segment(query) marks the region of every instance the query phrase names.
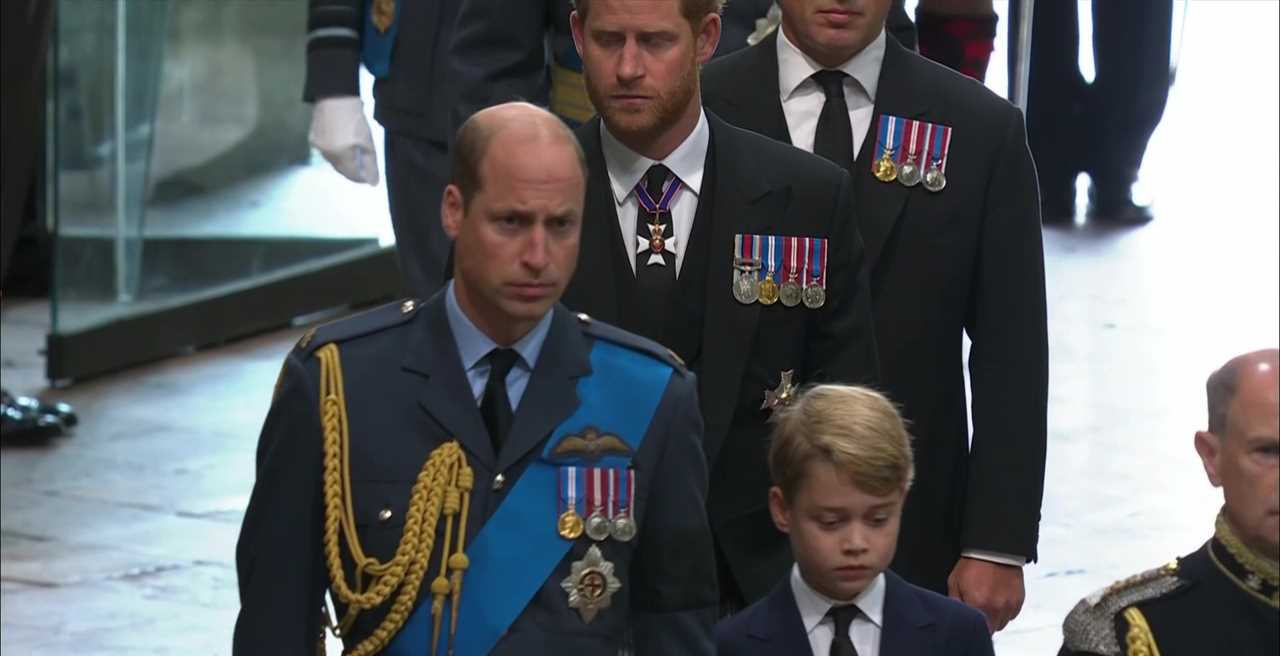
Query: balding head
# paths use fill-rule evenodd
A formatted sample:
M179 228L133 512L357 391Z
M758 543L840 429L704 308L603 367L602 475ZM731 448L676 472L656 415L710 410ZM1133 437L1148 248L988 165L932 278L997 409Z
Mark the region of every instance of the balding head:
M1266 389L1268 382L1274 391L1280 364L1280 349L1263 349L1234 357L1209 376L1206 385L1209 418L1208 423L1209 431L1219 435L1226 434L1231 405L1243 387L1247 394L1255 394Z
M496 141L501 141L499 152L506 152L508 148L526 148L567 147L574 151L584 180L587 172L585 156L575 136L561 120L546 110L525 102L510 102L490 107L477 112L464 122L457 132L454 146L451 182L461 191L464 206L468 204L484 183L481 174L485 158Z
M1280 349L1267 349L1249 353L1233 358L1210 376L1207 383L1210 428L1196 434L1195 444L1211 484L1224 488L1224 517L1235 536L1256 553L1274 561L1280 559Z

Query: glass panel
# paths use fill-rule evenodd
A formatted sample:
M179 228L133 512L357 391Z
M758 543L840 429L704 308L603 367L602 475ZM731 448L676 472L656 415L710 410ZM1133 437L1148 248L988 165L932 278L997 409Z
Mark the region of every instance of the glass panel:
M53 332L63 335L134 315L244 288L281 276L320 267L393 243L385 190L347 182L306 143L311 112L300 99L304 76L307 0L58 0L58 27L53 47L51 196L56 230ZM381 129L370 117L376 143L381 144Z

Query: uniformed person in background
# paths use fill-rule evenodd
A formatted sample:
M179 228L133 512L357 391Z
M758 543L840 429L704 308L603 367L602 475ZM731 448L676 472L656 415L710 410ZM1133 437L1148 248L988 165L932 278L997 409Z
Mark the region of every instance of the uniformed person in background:
M1223 488L1225 503L1216 520L1213 537L1198 550L1167 565L1121 581L1081 601L1066 618L1061 656L1086 655L1168 656L1221 654L1234 656L1273 655L1280 652L1280 396L1280 350L1269 349L1236 356L1208 378L1208 429L1195 434L1195 446L1211 484Z
M257 478L236 550L241 606L234 637L235 654L312 654L322 633L324 593L335 599L336 624L350 654L566 654L712 654L710 635L717 597L712 545L704 507L707 482L694 377L657 345L556 304L575 269L582 221L585 169L582 152L563 123L539 108L518 104L487 109L464 124L457 138L452 179L442 202L443 225L457 245L453 283L424 303L406 301L324 326L304 337L287 358L259 444Z
M586 93L582 77L582 62L574 46L569 23L573 0L462 0L451 56L458 68L460 89L454 120L460 122L479 109L508 100L527 100L545 106L574 126L583 123L595 113ZM716 51L717 56L746 47L752 34L763 27L773 0L733 0L725 8L723 36Z
M411 294L426 299L440 288L450 243L435 218L449 173L448 142L452 127L449 115L453 103L455 83L447 52L460 0L310 0L304 100L314 104L310 141L341 174L354 182L378 185L379 175L375 148L360 98L359 69L362 63L374 77L375 118L385 129L384 148L389 206L403 286Z
M793 564L787 540L774 526L767 507L767 420L774 407L787 402L795 385L814 382L873 383L879 377L870 306L848 175L819 157L731 126L702 107L698 67L713 54L720 35L720 0L577 0L571 23L584 66L587 89L601 115L577 129L590 170L579 270L563 297L566 306L598 316L669 346L697 373L711 469L709 508L718 549L725 611L764 597Z
M730 123L819 154L847 169L853 177L855 215L864 241L884 390L901 407L913 430L917 478L905 505L899 546L892 569L912 583L958 598L986 613L993 631L1001 629L1020 612L1025 593L1022 565L1036 559L1047 440L1048 350L1044 262L1035 170L1019 110L974 81L911 52L886 33L892 0L782 0L782 28L758 45L712 62L703 71L705 106ZM966 382L963 337L971 338Z

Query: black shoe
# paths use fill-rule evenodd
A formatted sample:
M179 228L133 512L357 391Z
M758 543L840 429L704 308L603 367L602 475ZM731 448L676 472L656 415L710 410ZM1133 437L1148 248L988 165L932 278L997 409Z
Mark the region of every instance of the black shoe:
M62 435L67 428L57 416L29 411L22 407L7 402L0 402L0 440L7 441L30 441L43 440Z
M22 396L12 397L6 394L3 402L15 405L32 413L50 415L58 418L65 427L70 428L78 425L78 417L71 405L61 402L45 403L36 398Z
M1119 191L1105 189L1100 192L1095 184L1090 186L1090 202L1088 212L1088 217L1095 220L1122 225L1142 225L1151 221L1154 217L1149 206L1136 204L1133 200L1130 187L1126 185Z

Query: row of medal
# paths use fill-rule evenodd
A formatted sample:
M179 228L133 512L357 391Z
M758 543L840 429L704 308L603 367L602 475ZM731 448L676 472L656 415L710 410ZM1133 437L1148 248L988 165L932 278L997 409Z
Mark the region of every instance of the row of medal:
M564 539L575 540L584 535L597 542L611 538L620 542L628 542L635 538L637 531L634 510L635 472L629 468L562 466L559 470L559 502L556 532Z
M818 309L824 306L826 300L827 242L826 238L791 237L768 235L739 235L734 236L734 263L733 296L738 302L749 305L757 302L766 306L780 303L787 307L795 307L801 304L810 309Z
M878 180L888 183L897 181L909 188L922 183L925 189L935 193L943 190L947 183L945 172L951 138L952 129L947 126L882 114L877 131L876 151L881 153L880 158L872 161L872 172Z

